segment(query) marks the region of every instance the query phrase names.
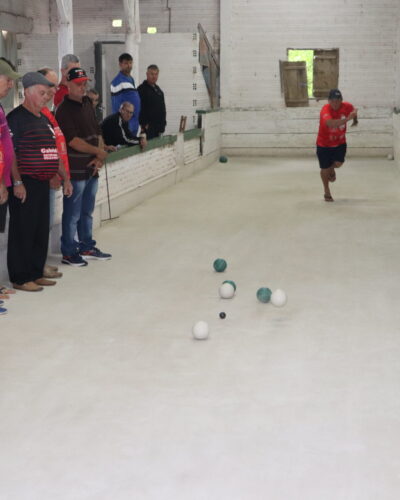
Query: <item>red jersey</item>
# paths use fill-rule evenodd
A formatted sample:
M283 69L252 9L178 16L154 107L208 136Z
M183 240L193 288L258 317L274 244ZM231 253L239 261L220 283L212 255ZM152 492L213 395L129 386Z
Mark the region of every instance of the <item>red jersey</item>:
M346 143L346 123L336 128L330 128L325 124L329 120L334 120L347 118L354 109L353 105L347 102L343 102L337 111L333 110L329 103L323 106L320 113L320 122L317 140L317 145L323 147L335 147Z
M54 97L54 106L57 107L60 105L66 95L68 95L69 91L68 92L68 87L61 83L60 83L57 89L57 91Z
M68 178L70 177L69 162L67 152L67 147L65 138L54 116L48 108L44 107L41 112L50 122L52 124L55 136L56 145L59 157L63 160L64 167L67 174Z

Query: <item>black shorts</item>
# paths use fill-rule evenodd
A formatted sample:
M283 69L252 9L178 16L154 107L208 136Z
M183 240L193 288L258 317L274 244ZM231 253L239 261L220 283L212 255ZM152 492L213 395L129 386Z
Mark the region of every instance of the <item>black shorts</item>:
M344 163L347 148L347 144L343 144L336 147L322 147L317 145L317 149L316 153L318 158L321 170L332 167L333 163L338 162Z

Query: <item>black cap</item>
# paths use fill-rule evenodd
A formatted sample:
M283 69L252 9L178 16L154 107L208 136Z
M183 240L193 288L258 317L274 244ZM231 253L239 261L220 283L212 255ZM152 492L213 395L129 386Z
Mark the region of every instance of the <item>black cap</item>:
M339 99L343 99L342 95L339 89L331 89L329 92L328 99L330 100Z
M73 68L71 69L70 69L67 75L67 81L73 81L77 82L88 81L89 79L87 76L86 71L81 68Z

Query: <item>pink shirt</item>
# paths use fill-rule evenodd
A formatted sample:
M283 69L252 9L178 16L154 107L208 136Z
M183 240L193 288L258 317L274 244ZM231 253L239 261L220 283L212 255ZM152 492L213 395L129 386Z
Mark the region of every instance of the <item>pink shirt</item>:
M11 186L11 168L14 157L14 150L12 140L10 134L9 128L4 111L0 104L0 154L2 154L3 177L5 181L7 187Z

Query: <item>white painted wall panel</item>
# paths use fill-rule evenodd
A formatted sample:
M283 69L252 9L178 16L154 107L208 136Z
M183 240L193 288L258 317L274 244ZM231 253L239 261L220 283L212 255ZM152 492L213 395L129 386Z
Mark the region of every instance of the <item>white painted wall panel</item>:
M281 91L279 68L279 59L286 59L287 48L339 48L339 85L346 99L362 109L360 126L357 131L349 135L349 146L357 148L374 144L378 147L387 147L392 133L391 111L398 99L398 57L400 5L397 0L340 1L333 13L331 0L303 0L296 2L288 0L275 0L267 2L259 0L222 0L221 10L222 106L236 112L223 114L223 145L232 148L234 144L239 147L237 134L241 134L241 147L273 148L278 147L296 147L300 144L310 144L311 133L315 142L319 108L327 101L311 101L310 108L286 109ZM295 134L308 134L310 138L302 142Z

